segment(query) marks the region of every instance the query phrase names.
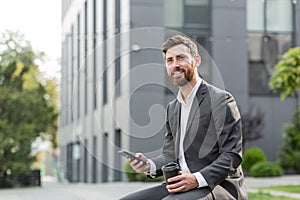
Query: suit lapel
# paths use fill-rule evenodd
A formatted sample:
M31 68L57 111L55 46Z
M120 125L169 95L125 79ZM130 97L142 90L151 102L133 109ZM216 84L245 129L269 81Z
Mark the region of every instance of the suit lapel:
M180 122L181 110L181 105L177 100L176 104L175 111L174 111L176 123L175 122L176 128L173 130L176 130L175 143L175 155L177 159L179 154L179 150L178 146L179 148L180 134L180 124L181 120Z
M195 116L196 112L198 112L200 105L204 98L207 90L206 84L205 84L204 80L203 80L197 92L192 104L188 120L186 129L186 133L188 132L193 120Z

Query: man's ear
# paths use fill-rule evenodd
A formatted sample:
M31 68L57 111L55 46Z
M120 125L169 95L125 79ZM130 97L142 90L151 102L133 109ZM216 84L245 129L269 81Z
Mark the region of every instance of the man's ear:
M199 54L197 55L196 55L194 59L195 61L195 67L196 67L200 66L201 62L201 58Z

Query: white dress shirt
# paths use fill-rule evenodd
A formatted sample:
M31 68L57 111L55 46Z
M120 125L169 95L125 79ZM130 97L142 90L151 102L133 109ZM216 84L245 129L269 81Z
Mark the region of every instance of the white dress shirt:
M201 85L202 79L199 79L198 81L186 99L186 101L184 101L181 93L179 90L177 97L178 101L181 103L181 107L180 126L180 134L179 152L179 156L178 160L180 165L183 172L190 172L189 168L188 168L184 154L183 143L185 137L187 124L189 117L190 112L196 93ZM195 172L197 173L193 173L196 178L198 182L199 187L203 187L208 185L206 181L200 172Z
M184 154L183 143L186 132L187 121L188 121L190 111L197 91L201 84L202 80L203 79L199 79L198 81L186 99L186 101L183 100L181 92L179 90L177 97L178 100L181 104L180 128L180 133L179 154L179 158L178 158L181 169L184 172L190 172L190 171L187 165ZM199 187L204 187L208 185L206 181L200 172L196 172L192 174L196 177ZM150 164L150 174L154 174L156 170L156 167L154 163L151 159L147 159Z

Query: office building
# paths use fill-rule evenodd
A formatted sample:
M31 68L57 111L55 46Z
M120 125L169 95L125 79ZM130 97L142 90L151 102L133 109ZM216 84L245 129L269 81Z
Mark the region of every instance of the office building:
M120 181L126 179L122 171L125 161L116 154L119 149L125 149L135 152L141 152L151 156L160 152L163 141L166 104L177 95L176 89L169 81L165 71L164 62L160 48L165 38L178 32L190 36L202 46L200 53L203 59L199 70L204 79L231 92L237 100L241 113L261 111L264 117L263 139L247 144L249 146L255 145L263 148L269 160L275 160L281 144L283 124L291 121L292 113L297 109L298 98L288 97L284 102L269 90L268 82L274 66L284 52L291 47L300 45L300 3L295 0L62 0L62 46L61 103L59 122L59 134L60 160L68 180L72 182L97 182Z

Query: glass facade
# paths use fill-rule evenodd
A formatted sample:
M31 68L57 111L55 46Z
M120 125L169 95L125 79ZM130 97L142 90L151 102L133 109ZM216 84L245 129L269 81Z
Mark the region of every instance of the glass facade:
M292 2L289 0L247 0L247 27L249 31L256 31L261 32L259 31L276 32L292 32Z
M121 37L120 33L121 27L121 13L120 0L116 0L115 3L115 35L116 33L115 40L115 56L116 58L114 63L115 65L115 96L117 97L121 96L121 57L120 53L121 45L120 37Z
M80 28L80 12L77 16L77 119L81 118L80 117L80 102L81 104L80 97L80 73L79 75L80 69L80 62L81 62L80 58L81 54L80 50L81 46L80 33L81 35Z
M268 82L271 75L274 67L280 58L282 54L288 50L291 46L291 40L292 42L291 34L271 34L265 35L261 33L248 33L248 51L249 67L250 93L270 93L268 86Z
M108 90L107 70L107 46L106 42L103 43L103 62L102 60L103 68L103 79L102 92L103 90L102 99L103 105L105 105L107 103L108 99ZM103 0L103 8L102 12L103 26L103 40L105 41L107 39L107 4L107 0Z
M292 1L288 0L247 0L247 19L248 41L248 53L249 75L249 90L250 94L272 94L268 86L268 82L274 67L281 57L282 54L292 47L293 22L292 13Z
M85 115L87 114L88 110L88 61L87 57L88 51L88 17L87 0L84 5L84 60L85 58L84 63L84 111Z
M207 0L185 0L184 3L184 26L188 27L197 28L201 28L205 29L209 27L210 22L209 1Z
M197 28L206 29L209 27L210 21L210 16L209 1L207 0L164 0L164 23L166 27L171 27L175 28L175 27L179 28L183 27L188 28Z
M74 76L75 72L74 71L75 67L74 62L74 55L75 57L74 50L75 39L74 36L74 27L72 24L71 29L71 99L72 97L71 104L71 121L72 123L74 119L73 118L74 114L73 112L74 94Z
M97 43L97 0L93 0L93 106L95 111L97 108L97 76L96 78L97 70L97 47L96 49Z
M119 157L115 157L115 167L113 176L113 180L116 181L121 181L122 179L122 174L120 170L121 168L121 161ZM114 142L116 148L115 151L115 155L117 154L117 150L122 149L122 134L120 129L116 129L115 131Z
M164 0L164 25L167 27L182 27L183 25L183 0Z

